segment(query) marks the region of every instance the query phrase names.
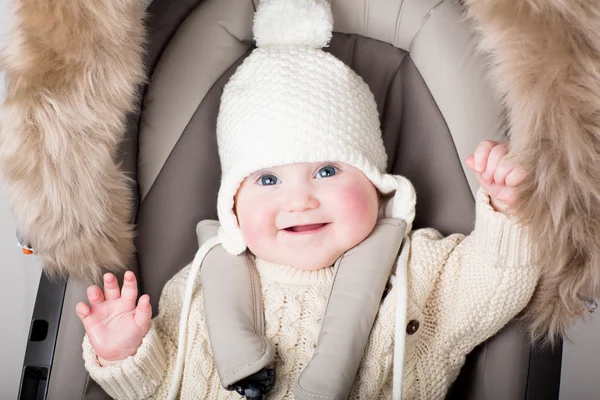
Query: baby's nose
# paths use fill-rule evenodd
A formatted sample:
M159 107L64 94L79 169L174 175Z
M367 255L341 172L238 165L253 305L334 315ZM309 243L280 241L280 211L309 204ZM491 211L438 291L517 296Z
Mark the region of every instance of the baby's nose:
M290 194L286 206L286 211L291 212L300 212L308 210L317 208L319 205L319 201L310 190L296 190Z

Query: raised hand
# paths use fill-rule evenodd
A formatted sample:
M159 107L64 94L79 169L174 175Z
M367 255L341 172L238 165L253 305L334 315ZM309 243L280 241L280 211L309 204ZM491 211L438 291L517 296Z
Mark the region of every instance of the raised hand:
M142 295L136 305L138 291L135 275L130 271L126 271L122 291L119 288L117 278L111 273L104 274L104 292L96 285L88 287L87 293L90 306L83 302L77 303L76 312L83 323L90 342L99 358L100 363L105 366L113 364L135 354L150 326L152 313L148 295Z
M474 154L469 156L466 160L467 165L474 171L478 178L482 187L490 197L490 204L498 211L512 214L511 208L517 200L517 192L516 187L522 182L525 177L525 172L508 154L508 148L506 144L492 141L483 141L477 147Z

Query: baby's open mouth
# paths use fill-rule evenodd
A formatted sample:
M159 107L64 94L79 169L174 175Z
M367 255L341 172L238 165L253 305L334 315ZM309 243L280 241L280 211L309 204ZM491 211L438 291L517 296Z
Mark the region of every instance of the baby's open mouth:
M316 224L312 224L304 225L292 226L284 229L285 231L295 233L311 233L317 231L321 229L327 225L327 223L320 223Z

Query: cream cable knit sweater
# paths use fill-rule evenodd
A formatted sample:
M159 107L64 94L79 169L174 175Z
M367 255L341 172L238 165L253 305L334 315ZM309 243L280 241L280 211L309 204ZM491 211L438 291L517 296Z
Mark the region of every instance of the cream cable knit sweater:
M457 234L444 238L434 229L424 229L413 232L408 268L408 293L407 320L401 329L407 328L403 389L403 399L442 399L457 376L466 356L474 347L494 334L511 319L528 303L537 281L538 269L530 264L525 231L508 217L492 210L485 195L481 190L477 196L477 220L474 232L468 236ZM257 260L256 265L261 280L265 312L266 334L277 345L276 364L277 383L268 398L275 399L292 399L292 388L303 367L310 359L315 346L333 272L331 268L310 272L306 272ZM82 347L86 369L108 394L117 399L165 399L173 376L182 295L189 271L187 266L166 284L161 297L159 311L137 354L113 366L101 367L86 336ZM395 301L398 288L392 275L389 285L389 292L382 302L350 398L355 399L391 399ZM240 395L222 389L211 354L203 310L203 298L200 287L193 300L189 321L185 370L180 391L181 399L239 399Z

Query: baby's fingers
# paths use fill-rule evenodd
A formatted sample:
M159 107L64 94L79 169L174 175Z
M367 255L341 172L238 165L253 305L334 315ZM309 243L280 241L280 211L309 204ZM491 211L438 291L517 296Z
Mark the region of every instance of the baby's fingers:
M507 153L507 147L503 144L498 144L491 149L488 156L486 165L485 170L482 174L482 177L485 182L489 184L495 181L494 180L495 172L501 161Z
M87 292L88 300L90 304L92 307L97 304L102 303L105 299L101 289L97 286L93 285L88 287Z
M142 330L146 332L149 328L152 315L152 311L149 299L149 297L146 293L145 295L141 296L138 302L135 313L134 319L136 323Z
M507 177L515 167L514 162L506 156L501 159L493 173L493 178L494 183L499 184L497 185L505 186L505 182Z
M472 169L475 173L475 166L474 155L471 155L467 157L465 161L468 167Z
M82 302L79 302L76 306L76 312L79 317L82 321L89 315L91 311L89 307L86 303Z
M480 143L477 147L474 153L474 168L475 172L481 173L485 171L487 166L487 161L491 151L497 144L497 142L487 140Z
M120 291L116 277L111 273L106 273L104 276L104 295L107 300L111 300L120 298Z
M132 271L127 271L124 275L124 279L122 292L121 297L129 301L135 302L138 293L136 280L135 276Z
M506 177L505 182L505 186L509 187L513 187L517 186L525 179L526 175L526 173L521 166L517 165L510 172Z

